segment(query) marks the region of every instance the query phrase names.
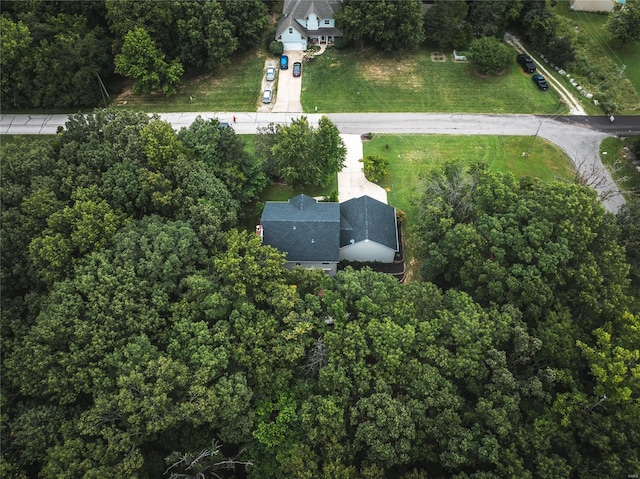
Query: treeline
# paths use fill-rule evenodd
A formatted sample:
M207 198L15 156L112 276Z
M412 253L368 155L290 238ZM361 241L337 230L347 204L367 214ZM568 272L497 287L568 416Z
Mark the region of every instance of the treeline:
M180 84L184 74L214 71L229 62L233 54L253 47L265 38L272 40L273 19L281 15L279 3L271 0L175 0L171 1L137 0L56 1L51 0L8 1L2 0L1 29L0 81L3 108L66 108L107 104L105 82L122 77L132 79L134 92L160 91L172 94ZM337 25L345 34L337 45L367 44L386 52L409 50L427 44L446 51L457 49L468 50L474 39L489 38L502 39L507 28L519 31L534 49L554 62L588 78L598 97L612 111L617 108L614 88L620 87L605 81L612 76L607 60L602 68L593 69L583 48L576 54L574 44L579 40L544 0L436 0L432 2L417 0L344 0L335 15ZM637 0L628 0L625 9L612 12L608 26L611 37L623 43L639 42L636 26L640 4Z
M63 1L31 0L29 1L1 1L2 54L0 58L0 76L3 106L17 108L95 106L105 103L103 84L115 73L135 80L135 90L141 92L156 89L172 92L179 83L182 74L212 71L228 62L233 53L251 48L261 40L268 23L269 8L274 3L260 0L236 0L170 1L138 0Z
M344 30L346 42L362 42L374 45L383 50L390 52L416 47L426 42L445 51L468 49L473 39L487 37L502 39L508 28L520 29L536 48L546 47L559 41L564 43L557 48L571 56L571 44L567 45L565 40L558 38L556 31L557 23L556 17L545 0L494 0L490 1L472 0L437 0L425 3L419 0L381 0L373 2L362 2L358 0L344 0L342 9L336 13L336 21Z
M546 183L491 173L482 164L466 169L453 164L425 179L420 199L416 254L424 280L401 284L384 274L346 269L332 279L317 271L282 269L284 256L236 227L246 205L265 184L261 163L247 154L232 129L202 119L176 133L167 123L141 114L103 111L84 117L75 115L54 139L6 142L2 150L2 358L1 473L3 477L98 477L409 478L542 478L625 477L640 472L640 320L638 300L630 294L630 264L638 287L640 207L633 203L616 216L606 213L591 190L567 183Z

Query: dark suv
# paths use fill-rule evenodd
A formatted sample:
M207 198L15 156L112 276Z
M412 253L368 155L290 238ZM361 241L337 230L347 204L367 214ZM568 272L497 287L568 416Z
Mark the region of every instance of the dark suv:
M521 54L517 56L517 61L522 67L525 72L529 73L533 73L536 69L536 67L533 61L529 56L524 54Z

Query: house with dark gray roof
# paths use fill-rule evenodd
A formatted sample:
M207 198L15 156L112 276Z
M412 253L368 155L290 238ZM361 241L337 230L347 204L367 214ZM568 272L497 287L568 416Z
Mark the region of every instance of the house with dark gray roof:
M341 31L336 28L333 13L341 7L339 0L284 0L283 17L278 21L276 32L276 40L281 41L285 50L294 50L305 51L310 44L334 43L335 38L342 36Z
M331 276L336 274L338 262L342 260L366 262L377 262L390 263L394 261L395 254L399 249L395 208L368 196L352 199L343 203L319 202L305 195L300 195L283 202L270 201L266 203L261 218L261 223L258 229L262 234L263 243L274 247L286 254L286 267L290 269L297 266L322 269Z
M340 260L367 262L375 261L385 263L390 263L394 261L395 253L399 251L399 242L395 208L368 196L357 197L340 204L341 221L340 234Z
M266 202L260 221L261 225L263 243L274 247L286 254L286 267L290 269L296 266L301 266L307 268L321 268L328 274L332 276L336 273L339 260L340 226L340 207L339 203L319 202L307 195L299 195L284 202L270 201Z

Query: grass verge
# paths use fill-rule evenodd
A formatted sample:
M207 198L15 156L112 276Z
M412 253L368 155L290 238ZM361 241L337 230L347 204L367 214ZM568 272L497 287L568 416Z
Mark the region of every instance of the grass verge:
M640 199L640 174L632 163L624 154L624 142L614 136L604 139L600 147L600 156L605 166L612 176L627 201Z

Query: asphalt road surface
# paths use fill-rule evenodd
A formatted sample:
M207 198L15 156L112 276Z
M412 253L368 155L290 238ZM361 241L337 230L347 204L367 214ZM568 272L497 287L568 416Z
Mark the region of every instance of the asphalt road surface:
M616 212L625 201L620 194L611 194L618 189L600 160L599 147L603 139L610 136L628 136L640 134L640 117L618 117L612 122L606 117L586 117L580 116L554 117L527 115L489 115L410 113L345 113L327 115L343 134L383 133L404 134L506 135L540 136L556 144L567 153L582 174L592 179L592 183L604 200L605 207L610 211ZM191 112L187 113L159 113L160 118L170 123L177 129L189 126L198 115L207 118L215 118L232 123L232 117L237 117L233 127L236 132L242 134L254 134L257 128L273 123L287 123L303 114L299 113L209 112ZM0 134L55 134L58 127L63 127L68 115L24 115L2 114L0 120ZM311 124L316 124L322 115L316 114L306 114Z

